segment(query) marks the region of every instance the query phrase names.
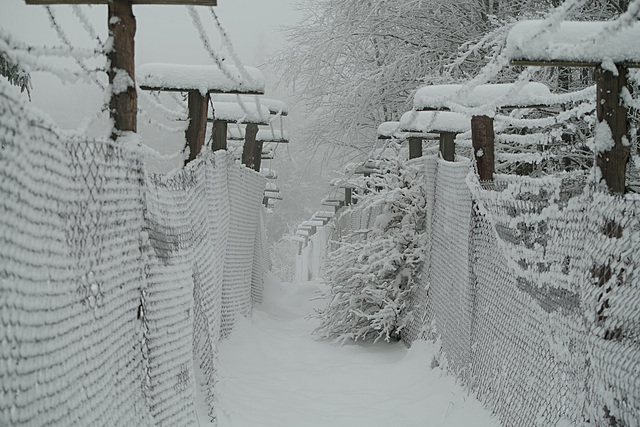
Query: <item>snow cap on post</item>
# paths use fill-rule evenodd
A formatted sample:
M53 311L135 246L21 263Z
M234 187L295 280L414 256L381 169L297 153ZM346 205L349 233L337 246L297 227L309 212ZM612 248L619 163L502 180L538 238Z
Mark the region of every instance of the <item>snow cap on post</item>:
M498 108L511 107L522 108L540 105L546 105L551 94L547 86L541 83L529 82L519 87L515 83L495 84L483 84L472 88L469 92L465 93L463 85L457 84L438 85L424 86L417 91L413 100L413 108L418 111L429 110L440 110L448 108L450 103L460 104L465 107L475 108L488 105L493 109Z
M399 128L400 122L396 121L387 121L389 122L384 122L379 125L377 131L378 139L384 139L399 138Z
M271 143L289 143L289 137L288 133L279 129L263 128L258 130L256 137L256 142ZM227 135L228 139L233 141L244 140L245 136L245 130L238 126L230 126L227 131Z
M214 103L218 102L233 103L251 104L264 106L269 109L271 115L278 115L287 116L289 111L288 106L284 101L266 98L260 96L225 94L214 94L211 98ZM240 100L237 100L239 96Z
M136 75L140 87L145 90L181 91L183 92L198 91L204 96L208 93L231 93L254 94L263 94L265 89L264 75L255 67L243 67L250 79L243 78L243 73L236 67L229 66L225 68L234 78L229 78L218 66L200 65L166 64L162 63L148 63L138 67Z
M544 28L545 21L539 20L531 20L518 23L510 31L507 39L506 52L511 65L547 65L570 66L595 66L605 63L624 63L630 67L640 67L640 22L636 22L625 28L613 28L614 22L595 21L591 22L563 21L555 28Z
M268 108L262 105L258 106L254 103L244 103L241 105L237 103L225 102L214 102L213 107L214 109L213 114L209 114L208 121L221 121L233 123L246 123L266 125L270 123L270 112Z

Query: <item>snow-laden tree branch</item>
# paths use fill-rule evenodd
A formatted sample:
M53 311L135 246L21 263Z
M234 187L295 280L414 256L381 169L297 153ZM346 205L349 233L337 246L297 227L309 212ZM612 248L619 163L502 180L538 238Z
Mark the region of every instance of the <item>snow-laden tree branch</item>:
M384 173L365 178L365 187L374 190L362 195L353 209L363 211L368 208L376 208L381 214L374 218L369 229L363 230L354 230L335 242L335 247L327 256L326 280L330 287L326 295L327 307L318 313L322 323L316 332L320 337L342 342L350 340L391 340L400 338L402 331L412 318L412 312L409 302L410 295L418 282L419 272L425 255L425 200L417 173L401 161L395 160L383 163Z

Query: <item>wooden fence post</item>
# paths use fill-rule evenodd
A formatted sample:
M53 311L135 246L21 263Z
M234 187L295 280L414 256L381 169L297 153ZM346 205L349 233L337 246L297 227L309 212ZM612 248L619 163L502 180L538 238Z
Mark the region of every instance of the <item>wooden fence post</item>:
M352 188L350 187L345 187L345 206L350 206L352 203Z
M109 64L108 76L112 91L109 105L110 113L114 126L111 138L115 140L121 132L130 131L137 132L137 95L135 85L135 65L134 61L135 45L136 20L133 14L132 5L129 0L114 0L108 4L108 22L109 32L113 39L113 45L107 56Z
M596 67L597 102L596 107L598 121L607 123L610 129L614 144L609 150L597 153L596 162L609 189L613 193L623 194L625 190L625 176L626 164L630 154L630 146L623 144L623 138L627 139L627 110L622 101L621 93L627 84L627 76L628 68L621 64L616 64L617 73L603 69L601 65Z
M262 154L264 143L264 141L257 141L255 145L256 146L255 151L256 154L254 158L255 161L254 166L254 170L258 171L259 172L261 168Z
M418 158L418 157L422 157L422 144L423 140L422 138L414 137L410 137L408 138L409 142L409 159Z
M227 150L227 122L223 121L219 121L215 120L213 126L213 130L212 139L213 137L212 146L212 151L223 150ZM214 105L214 111L215 107ZM214 112L215 117L215 111Z
M494 126L494 118L485 115L480 116L472 116L471 121L472 144L478 171L479 177L481 181L493 181L494 170L494 143L495 139Z
M188 127L185 133L186 140L190 150L189 158L185 160L185 165L196 158L204 144L205 138L207 119L209 98L209 94L202 96L200 92L194 91L188 91L188 100L189 122Z
M257 143L256 138L258 131L258 124L248 123L245 130L245 140L243 148L242 157L242 163L247 167L259 171L256 167L259 158L261 159L262 150L258 151Z
M457 133L448 132L440 133L440 152L444 160L453 162L455 159L455 145L454 140Z

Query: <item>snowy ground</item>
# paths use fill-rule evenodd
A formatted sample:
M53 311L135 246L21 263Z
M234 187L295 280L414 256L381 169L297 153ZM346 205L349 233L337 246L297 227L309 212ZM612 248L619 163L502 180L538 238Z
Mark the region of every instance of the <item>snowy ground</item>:
M264 303L254 311L253 320L241 319L231 337L220 344L220 380L216 386L219 427L293 426L297 427L320 426L370 426L498 426L497 422L481 404L451 377L429 367L435 350L431 344L418 342L408 351L402 343L353 344L341 347L322 341L314 341L311 334L318 321L308 317L321 302L312 300L319 289L317 284L291 285L270 278L265 285L267 289Z

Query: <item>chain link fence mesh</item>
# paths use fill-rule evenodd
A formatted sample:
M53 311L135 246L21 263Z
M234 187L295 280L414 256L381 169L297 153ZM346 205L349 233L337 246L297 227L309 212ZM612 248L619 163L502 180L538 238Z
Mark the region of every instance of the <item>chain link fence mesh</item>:
M437 339L441 346L440 363L466 383L498 416L504 426L549 426L562 425L639 426L640 419L640 197L632 194L614 197L592 187L585 174L575 173L539 178L497 175L494 183L479 183L469 161L446 162L434 155L422 158L425 185L427 249L419 286L414 289L411 302L416 315L402 336L406 345L419 338ZM337 236L372 226L376 213L365 212L356 205L339 213L334 221Z
M137 148L105 141L81 140L65 134L30 109L0 84L0 425L143 425L195 426L195 399L207 401L210 418L215 416L211 391L216 378L216 344L222 336L229 333L237 316L249 314L253 299L261 296L262 275L268 260L260 215L264 177L233 162L225 152L205 153L184 169L168 176L147 175Z

